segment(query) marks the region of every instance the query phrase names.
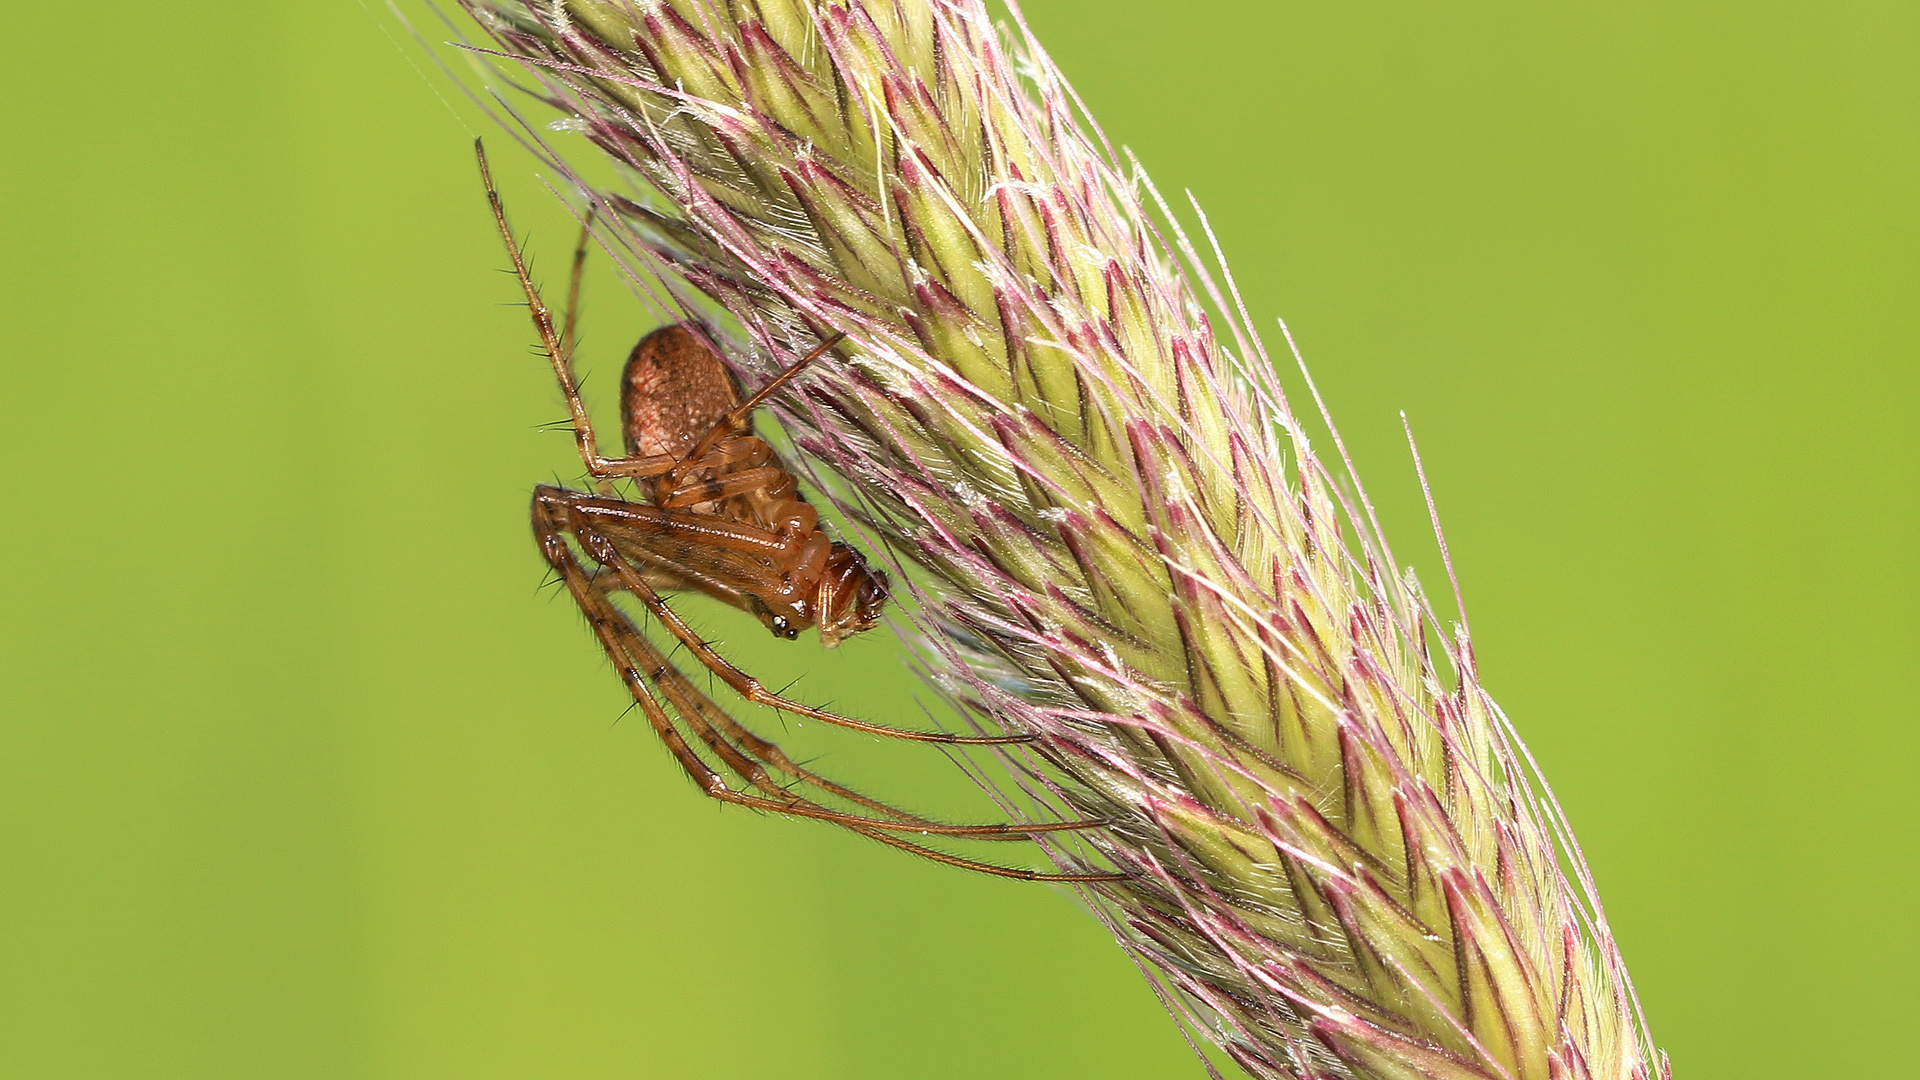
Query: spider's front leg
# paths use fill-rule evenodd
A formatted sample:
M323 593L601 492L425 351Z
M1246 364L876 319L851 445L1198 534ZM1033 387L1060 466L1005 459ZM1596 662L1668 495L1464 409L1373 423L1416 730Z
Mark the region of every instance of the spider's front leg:
M564 333L556 328L554 318L532 276L523 252L510 227L481 142L476 139L475 148L479 169L492 212L545 354L568 407L569 417L579 455L588 472L599 481L624 477L638 479L657 476L673 468L678 460L672 453L634 454L619 459L602 456L589 411L582 397L570 357L579 296L579 286L588 233L586 226L575 252Z

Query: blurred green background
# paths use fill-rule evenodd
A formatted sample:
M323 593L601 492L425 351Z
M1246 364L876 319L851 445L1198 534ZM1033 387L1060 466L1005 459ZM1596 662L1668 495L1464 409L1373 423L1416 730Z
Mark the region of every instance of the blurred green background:
M1125 959L1065 893L924 865L830 828L724 809L698 796L636 718L570 605L546 592L523 517L530 484L579 472L564 437L533 430L559 414L484 210L467 143L487 128L441 98L420 54L377 4L106 3L16 9L0 170L6 360L0 371L0 1073L10 1077L1198 1077L1200 1071ZM1657 1037L1685 1079L1905 1073L1915 1008L1915 382L1920 9L1909 3L1349 4L1031 0L1030 19L1115 139L1133 145L1167 190L1193 189L1209 209L1260 324L1292 324L1404 552L1439 583L1396 412L1412 415L1462 572L1486 681L1524 731L1580 832ZM876 638L831 658L707 607L695 615L759 667L857 715L914 720L914 690ZM527 162L496 139L506 197L551 269L572 240ZM587 347L604 381L642 323L604 271L589 297ZM937 754L888 757L893 793L943 807L969 796ZM841 773L861 776L880 752L856 738L815 744Z

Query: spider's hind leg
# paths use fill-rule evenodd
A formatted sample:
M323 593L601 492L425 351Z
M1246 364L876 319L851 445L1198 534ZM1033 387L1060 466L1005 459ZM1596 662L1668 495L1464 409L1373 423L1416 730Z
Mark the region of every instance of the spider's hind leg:
M581 564L568 540L570 529L554 496L571 494L543 488L533 502L533 524L542 553L568 590L654 730L689 777L711 798L762 810L831 822L876 840L935 861L998 876L1047 881L1113 881L1124 875L1043 873L972 860L912 843L892 834L906 832L974 839L1017 840L1043 833L1083 829L1095 823L1071 822L1031 824L949 825L906 812L828 780L793 763L777 745L746 730L694 686L611 600L610 592L627 584L629 575L593 575ZM877 816L839 811L788 790L777 782L767 766L800 784L850 802ZM695 751L667 707L748 788L740 791Z
M900 729L860 721L811 706L766 689L758 680L726 659L674 612L647 577L623 553L611 535L617 527L626 545L644 548L655 543L683 545L687 537L700 537L716 547L775 554L781 538L753 525L717 521L710 516L637 504L615 503L544 485L535 491L536 513L553 513L554 528L571 534L590 558L619 575L622 588L634 595L705 667L748 701L830 724L884 737L959 745L1000 745L1032 741L1030 735L972 736ZM740 586L715 579L719 586L737 591ZM691 578L692 570L683 566L675 571Z

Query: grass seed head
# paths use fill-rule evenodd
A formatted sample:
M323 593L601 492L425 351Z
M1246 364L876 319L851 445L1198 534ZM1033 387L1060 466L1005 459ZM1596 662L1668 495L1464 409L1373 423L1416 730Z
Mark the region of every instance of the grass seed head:
M1198 254L1141 174L1106 148L1031 35L1003 35L974 0L462 0L493 40L576 129L625 167L633 189L587 188L610 246L726 308L771 367L836 331L849 364L780 403L789 432L840 477L853 514L928 573L917 621L928 676L986 723L1041 737L1015 765L1026 793L1112 825L1050 854L1067 871L1117 867L1130 877L1092 889L1111 926L1176 992L1169 998L1253 1076L1411 1080L1620 1080L1661 1076L1621 962L1563 821L1477 677L1465 630L1442 634L1420 592L1395 568L1368 510L1355 507L1305 441L1224 273Z

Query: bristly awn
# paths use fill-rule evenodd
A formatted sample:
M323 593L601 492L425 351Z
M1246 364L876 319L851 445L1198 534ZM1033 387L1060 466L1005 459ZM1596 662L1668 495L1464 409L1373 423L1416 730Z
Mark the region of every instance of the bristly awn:
M707 795L728 803L833 823L923 858L992 875L1039 881L1115 881L1124 875L1038 872L972 860L905 840L900 832L983 840L1023 840L1041 834L1094 827L1098 822L954 825L915 815L822 777L793 762L777 745L750 732L696 687L611 599L616 592L629 592L702 665L747 701L869 734L943 744L987 745L1026 742L1027 736L966 736L896 729L846 717L775 694L712 648L665 601L663 593L696 590L755 615L775 636L790 639L815 626L825 647L876 625L888 596L886 575L869 568L858 550L828 537L770 445L752 433L752 414L770 396L841 340L834 334L744 401L713 343L694 324L673 324L650 333L632 351L621 382L625 457L603 457L570 362L586 235L576 252L564 328L558 332L514 238L479 141L476 153L490 206L554 375L566 400L581 460L596 481L631 480L647 495L646 503L541 484L534 492L531 520L542 554L569 591L639 707L679 764ZM859 807L860 813L838 810L788 789L777 777ZM738 790L693 747L689 734L746 786Z

